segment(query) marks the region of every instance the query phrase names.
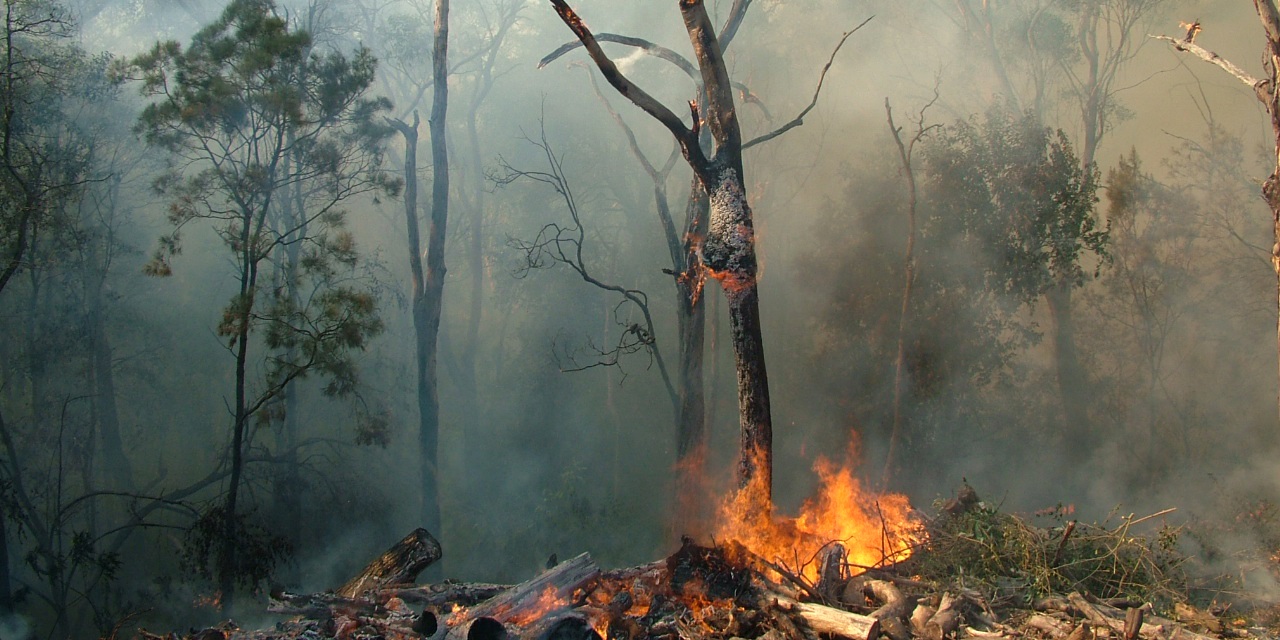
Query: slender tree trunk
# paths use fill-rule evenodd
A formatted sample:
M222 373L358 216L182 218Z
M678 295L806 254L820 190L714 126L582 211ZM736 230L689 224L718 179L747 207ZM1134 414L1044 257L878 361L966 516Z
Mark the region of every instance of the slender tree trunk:
M235 376L234 420L230 452L231 456L227 489L222 511L223 525L218 557L219 561L218 580L221 611L226 612L233 610L238 559L238 500L244 464L244 449L248 424L247 371L249 334L258 268L258 258L251 242L255 224L254 216L247 214L243 216L243 228L240 235L242 267L239 279L240 287L236 313L235 351L236 355Z
M698 181L693 180L686 215L686 231L677 256L680 261L675 265L681 275L676 281L679 342L677 436L676 468L677 472L677 533L699 537L708 517L705 486L708 439L704 364L706 323L705 280L699 276L701 269L697 239L706 236L709 201Z
M8 513L8 508L3 506L0 510L0 616L6 616L14 613L14 602L12 588L10 558L8 546L7 528L9 520L13 514ZM0 416L0 425L3 425L3 418Z
M1258 97L1270 115L1275 141L1275 163L1272 174L1263 182L1262 194L1272 213L1274 238L1271 260L1277 279L1277 354L1280 355L1280 10L1274 0L1253 0L1267 38L1264 59L1264 67L1267 73L1264 80L1253 85ZM1277 405L1280 409L1280 394Z
M103 299L106 276L105 270L94 274L88 274L86 280L93 283L87 287L91 348L91 378L93 386L93 409L96 417L98 436L103 457L102 472L106 487L128 491L134 487L131 464L123 449L114 377L113 355L107 332ZM96 241L90 244L89 264L98 269L102 269L102 262L99 258Z
M444 256L449 197L449 170L446 133L445 129L448 103L448 70L447 61L449 0L436 0L434 17L433 102L429 123L433 168L432 206L423 294L419 305L415 305L415 314L420 314L418 341L426 350L419 355L420 384L419 389L419 406L422 413L419 441L422 459L421 480L423 492L420 511L424 527L431 531L440 531L438 445L440 428L437 359L438 337L442 310L444 279L446 272Z
M1067 459L1076 463L1083 463L1090 454L1090 424L1084 399L1088 396L1087 384L1075 345L1072 309L1072 288L1069 283L1060 283L1049 290L1046 294L1047 305L1054 322L1054 349L1060 395L1062 399L1065 419L1066 453Z
M299 439L299 389L296 381L291 381L282 389L284 412L279 441L282 451L278 480L275 484L275 495L280 526L284 536L296 550L303 541L301 496L303 488L297 448ZM282 201L281 212L285 229L297 227L293 238L308 238L308 226L302 182L293 182ZM302 242L290 242L283 249L284 264L277 266L278 273L283 273L283 286L291 304L300 305L299 281L302 256ZM286 156L283 160L287 175L297 160ZM295 361L297 349L291 346L286 354L286 361ZM292 566L288 569L290 578L297 578L296 570ZM294 147L296 139L291 131L289 147Z
M462 424L459 430L466 468L478 462L485 434L480 433L483 415L479 394L476 362L479 351L479 334L484 312L484 285L486 278L484 252L485 211L484 204L485 193L477 119L480 102L473 99L467 114L466 127L468 146L470 183L471 227L468 234L470 279L469 286L469 306L460 360L459 399Z
M917 232L917 218L918 194L911 157L915 142L923 133L923 113L921 117L921 130L911 142L909 146L903 142L898 128L894 122L889 101L886 97L885 104L889 127L897 147L902 171L908 185L907 236L904 253L903 274L903 286L898 326L897 345L894 366L894 376L892 422L882 480L882 484L887 488L891 479L894 466L896 450L901 434L903 396L905 392L905 380L906 340L909 323L911 301L915 276L914 250Z

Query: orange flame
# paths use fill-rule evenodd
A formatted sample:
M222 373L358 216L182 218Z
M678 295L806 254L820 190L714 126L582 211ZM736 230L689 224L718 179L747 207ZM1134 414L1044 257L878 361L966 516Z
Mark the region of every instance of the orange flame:
M736 493L722 504L716 538L726 540L736 540L757 555L791 569L812 581L817 581L819 569L818 555L826 545L838 541L846 547L851 573L860 573L868 568L906 559L923 536L920 524L913 515L907 497L895 494L877 494L864 490L848 462L840 467L825 458L819 458L813 467L820 481L817 493L802 505L799 516L794 518L774 517L766 488L756 481Z
M567 602L562 598L553 584L548 584L539 595L536 601L527 606L523 606L511 615L510 621L517 625L525 625L538 620L551 613L567 606Z

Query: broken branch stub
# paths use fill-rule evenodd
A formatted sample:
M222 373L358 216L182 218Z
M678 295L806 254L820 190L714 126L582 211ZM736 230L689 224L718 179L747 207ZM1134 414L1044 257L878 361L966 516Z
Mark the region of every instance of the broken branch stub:
M424 569L442 557L442 550L440 544L426 529L418 528L372 561L355 577L335 591L336 595L347 598L355 598L368 591L377 590L399 584L411 584Z

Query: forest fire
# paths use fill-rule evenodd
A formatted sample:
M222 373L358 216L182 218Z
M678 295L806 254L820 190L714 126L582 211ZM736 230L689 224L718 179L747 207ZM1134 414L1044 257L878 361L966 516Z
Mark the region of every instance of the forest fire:
M824 547L837 541L846 547L850 567L853 573L907 559L924 536L921 524L913 515L907 497L896 494L877 494L864 490L854 473L851 462L838 466L830 460L820 457L813 467L820 481L816 494L804 502L796 518L774 516L766 491L755 481L721 504L717 540L735 540L757 555L788 568L812 581L817 581L819 569L818 558Z

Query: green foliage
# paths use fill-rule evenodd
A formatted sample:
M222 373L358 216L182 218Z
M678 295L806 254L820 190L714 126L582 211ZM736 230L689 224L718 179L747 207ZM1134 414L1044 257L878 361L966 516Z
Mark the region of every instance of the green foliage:
M1029 304L1059 283L1080 288L1088 277L1087 260L1105 260L1109 230L1100 228L1094 209L1098 179L1095 167L1082 168L1064 132L1043 128L1031 114L1017 115L999 107L989 110L981 123L963 121L944 129L936 141L926 148L927 198L936 212L925 229L925 234L943 234L976 249L986 289Z
M1179 529L1165 525L1151 535L1136 534L1132 515L1119 518L1117 526L1108 522L1087 524L1066 520L1071 510L1060 506L1045 513L1055 520L1054 526L1041 529L1014 515L1001 512L995 507L980 503L956 515L944 513L929 526L929 542L913 559L922 578L943 583L958 583L965 588L977 588L1000 599L1009 598L1027 604L1042 596L1078 591L1102 598L1123 597L1165 605L1185 600L1187 580L1182 567L1189 559L1178 550Z
M241 513L234 516L234 576L237 583L246 588L255 588L260 586L269 578L276 567L290 558L293 551L289 541L272 533L261 525L254 522L248 514ZM187 531L183 540L182 565L185 570L206 579L213 579L221 565L222 539L226 525L226 511L218 506L205 511Z

